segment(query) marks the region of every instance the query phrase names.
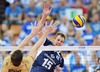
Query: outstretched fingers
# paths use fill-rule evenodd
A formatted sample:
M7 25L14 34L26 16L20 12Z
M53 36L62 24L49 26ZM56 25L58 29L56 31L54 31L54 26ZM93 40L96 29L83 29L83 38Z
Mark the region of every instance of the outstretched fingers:
M46 10L47 8L48 10L50 6L47 2L45 5Z
M45 27L49 26L48 25L46 21L45 23Z
M37 26L37 22L35 20L34 25L31 21L31 26L34 27L32 26Z
M49 12L51 12L52 8L50 6Z
M53 19L50 23L50 26L53 26L55 29L58 25L58 23L56 21L55 24Z
M58 23L56 21L53 25L54 28L55 26L55 29L58 25Z
M54 21L53 19L50 23L50 26L52 26Z
M35 26L37 26L37 22L35 20L34 25Z

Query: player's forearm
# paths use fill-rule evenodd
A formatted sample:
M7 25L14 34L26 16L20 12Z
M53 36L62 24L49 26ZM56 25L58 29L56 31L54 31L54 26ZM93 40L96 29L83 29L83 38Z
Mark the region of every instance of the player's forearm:
M29 34L18 46L18 47L13 50L10 54L14 54L12 53L17 50L21 50L25 48L24 47L29 41L33 36L34 36L36 35Z
M33 47L35 47L33 49L37 50L43 43L46 37L47 37L47 33L44 33L41 37Z
M43 34L42 36L36 43L32 48L29 53L29 55L33 57L34 58L35 57L37 52L39 48L43 43L46 37L47 37L47 33Z
M21 44L17 47L20 49L24 48L25 45L29 42L31 38L35 36L35 33L34 35L30 34L20 43Z
M10 54L14 54L12 53L17 50L22 50L24 47L29 41L33 36L34 36L36 35L29 34L18 46L18 47L13 50Z
M47 15L43 15L41 20L40 21L38 25L39 29L39 31L41 31L44 24L47 17Z
M42 30L43 25L44 26L45 21L47 17L47 15L43 15L43 16L39 23L38 22L39 32L41 31L41 34L40 32L38 35L39 40L42 35L42 33L41 29Z

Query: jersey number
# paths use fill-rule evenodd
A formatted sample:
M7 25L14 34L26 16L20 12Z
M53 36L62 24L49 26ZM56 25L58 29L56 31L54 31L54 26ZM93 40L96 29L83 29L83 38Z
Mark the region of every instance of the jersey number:
M44 59L44 63L41 65L47 68L48 69L50 69L53 64L49 59Z

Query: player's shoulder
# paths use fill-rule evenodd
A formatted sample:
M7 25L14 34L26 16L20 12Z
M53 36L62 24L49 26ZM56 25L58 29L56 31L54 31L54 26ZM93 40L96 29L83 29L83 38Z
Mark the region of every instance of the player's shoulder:
M35 59L33 57L28 55L28 56L23 57L23 61L33 61Z
M9 54L6 58L5 56L4 62L7 61L9 61L7 62L11 61L11 55Z
M3 63L3 67L5 64L5 66L9 66L11 63L11 55L10 54L6 57L5 58Z
M47 37L44 43L44 46L53 45L53 44Z

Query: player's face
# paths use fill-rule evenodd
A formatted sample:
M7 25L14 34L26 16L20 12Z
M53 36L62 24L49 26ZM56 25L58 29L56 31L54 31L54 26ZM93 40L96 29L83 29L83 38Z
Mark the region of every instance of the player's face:
M57 46L62 46L64 42L64 38L59 35L55 38L54 43L54 45Z

